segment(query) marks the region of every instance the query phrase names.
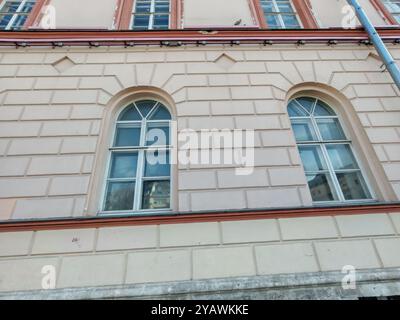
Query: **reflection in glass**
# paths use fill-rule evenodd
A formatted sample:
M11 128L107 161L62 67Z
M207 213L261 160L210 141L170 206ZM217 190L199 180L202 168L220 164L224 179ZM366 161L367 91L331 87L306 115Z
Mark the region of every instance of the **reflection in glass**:
M335 170L358 169L358 166L349 145L347 144L335 144L331 145L328 145L327 148L328 154L332 164Z
M325 174L318 174L314 175L307 175L307 178L309 187L313 201L331 201L335 200L335 198L332 192L331 183L330 178Z
M136 178L136 170L137 166L138 154L136 153L112 153L112 163L111 167L110 178Z
M295 137L298 142L305 141L314 141L316 140L316 136L312 127L311 122L309 119L293 119L292 122L292 126L295 136Z
M342 140L346 140L346 138L338 119L334 118L335 119L317 119L316 121L321 134L323 140L330 141L335 140L333 141Z
M344 196L346 200L354 200L369 199L372 197L369 193L364 180L360 172L356 171L357 172L341 173L337 173L337 178L341 187Z
M145 181L144 183L143 190L142 209L161 209L170 208L170 181Z
M170 176L170 169L169 152L161 151L148 151L146 154L145 177L165 177Z
M105 206L104 211L113 211L132 210L133 206L134 193L134 189L135 183L133 182L109 182L108 185L106 195Z
M312 172L326 170L326 166L322 155L320 146L316 146L312 145L314 146L299 146L299 150L302 161L304 168L304 170L309 172L312 171Z
M120 125L117 129L115 141L115 147L130 147L139 146L140 144L140 135L141 131L140 127L129 127Z

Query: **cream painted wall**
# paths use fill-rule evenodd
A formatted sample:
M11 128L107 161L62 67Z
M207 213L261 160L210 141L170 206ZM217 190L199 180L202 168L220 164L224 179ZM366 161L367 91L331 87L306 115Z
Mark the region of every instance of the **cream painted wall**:
M400 199L400 131L400 97L388 73L382 73L381 65L372 48L348 44L333 47L309 44L301 49L294 45L276 45L269 47L258 45L243 45L236 47L219 45L202 47L162 48L157 47L111 48L1 48L0 53L0 130L0 220L81 216L96 215L100 206L105 165L100 159L107 154L111 132L106 129L113 126L108 117L112 109L122 105L114 104L121 92L133 92L136 87L150 86L164 92L175 106L178 131L187 128L198 132L202 129L255 129L255 170L251 176L235 176L235 165L202 164L180 164L174 178L178 181L173 195L177 198L175 209L184 212L210 210L247 209L308 206L312 203L286 109L286 100L294 86L312 83L307 89L321 90L316 83L328 86L333 97L343 96L337 106L352 112L348 119L354 129L355 144L359 140L361 155L365 155L365 165L380 201ZM400 61L400 50L394 45L389 45L394 57Z
M110 29L113 23L114 12L115 12L117 0L67 0L69 1L61 0L51 0L50 4L54 6L56 10L56 28L93 28Z
M296 274L311 272L341 271L345 265L353 265L359 271L372 268L400 268L400 213L385 214L374 214L257 220L138 226L112 227L60 230L49 230L0 233L0 293L13 291L42 289L44 266L52 266L57 277L56 288L80 287L185 281L216 278L249 277L279 274Z
M348 2L345 0L329 0L329 5L327 4L328 0L310 0L311 2L313 11L321 27L327 28L328 27L339 27L341 26L344 15L342 12L344 6L348 5ZM369 0L360 0L360 4L361 4L371 20L374 25L385 25L387 24L373 6Z
M248 0L229 0L228 2L225 0L184 0L184 27L197 26L233 26L236 21L242 19L242 25L253 25L255 24L253 20Z

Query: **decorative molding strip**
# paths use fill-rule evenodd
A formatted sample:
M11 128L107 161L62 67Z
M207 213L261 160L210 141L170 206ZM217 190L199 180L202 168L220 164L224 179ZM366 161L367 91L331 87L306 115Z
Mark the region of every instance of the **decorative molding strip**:
M325 207L293 208L289 209L226 211L187 213L173 213L161 215L133 216L120 216L108 217L104 216L57 219L0 222L0 232L30 231L35 230L79 229L80 228L93 228L117 226L129 226L148 225L169 224L186 223L205 222L249 220L304 217L364 214L385 213L400 212L400 203L392 203L390 204L377 204Z
M123 45L128 46L156 44L157 45L167 45L166 42L170 44L175 42L179 45L186 44L193 44L202 45L210 43L224 43L228 44L233 42L246 43L262 43L266 44L281 43L295 43L302 40L314 43L325 43L334 41L341 42L359 42L363 40L368 40L368 34L362 29L312 29L290 30L261 30L250 28L226 28L222 29L203 30L201 29L154 31L119 31L97 30L42 30L16 31L0 31L0 46L18 45L22 43L26 46L44 46L58 44L73 46L85 46L95 42L98 46L105 45ZM384 41L398 42L400 38L400 27L385 28L377 28Z
M289 299L319 299L338 299L355 300L361 297L368 297L400 295L400 268L389 268L387 269L374 269L358 270L355 275L357 285L355 290L345 290L341 287L344 274L339 271L271 275L246 277L237 277L218 279L183 281L164 283L132 284L128 285L72 288L47 290L8 292L0 293L0 299L5 300L58 300L127 299L194 299L198 300L209 299L222 299L226 300L235 299L239 300L245 299L280 299L284 300Z

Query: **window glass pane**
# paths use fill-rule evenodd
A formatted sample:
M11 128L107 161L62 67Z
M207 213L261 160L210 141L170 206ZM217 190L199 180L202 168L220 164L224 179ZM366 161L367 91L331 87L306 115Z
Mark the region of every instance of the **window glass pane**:
M164 145L169 145L170 141L170 136L169 138L170 133L169 126L168 124L164 125L158 124L149 124L148 127L146 137L146 145L150 146L157 145L161 145L166 146Z
M140 127L129 127L121 125L119 125L117 129L115 142L114 146L117 147L130 147L139 146L140 144L140 135L141 131Z
M351 149L349 145L347 144L335 144L333 145L329 145L328 144L327 149L329 156L329 157L335 170L358 169L358 166L354 157Z
M161 105L159 106L158 106L156 110L153 112L152 113L149 119L152 120L170 120L171 118L171 116L167 108Z
M346 200L353 200L370 199L371 195L369 193L364 180L360 172L358 170L357 172L343 173L337 173L337 178L341 187L343 193Z
M154 18L154 26L153 24L154 29L163 29L168 28L169 22L169 16L167 15L155 15Z
M135 14L136 13L150 13L151 9L151 2L147 2L139 1L136 4Z
M18 9L21 3L21 1L6 1L6 2L3 7L2 5L1 12L8 13L15 13ZM2 4L1 2L0 4Z
M18 30L22 28L26 21L28 17L28 15L31 11L35 3L35 0L26 1L21 7L22 1L12 1L6 0L8 1L0 1L0 28L3 29ZM14 17L14 19L11 25L9 23Z
M321 134L322 138L327 141L342 140L346 140L346 137L342 129L338 119L317 119L316 121Z
M158 13L169 13L169 3L167 2L158 2L160 3L156 3L155 8L155 12Z
M310 120L311 119L295 119L291 120L292 124L293 132L294 130L295 137L298 142L305 141L316 141L316 136Z
M17 29L23 26L27 18L27 15L18 15L17 17L12 24L11 30L12 29Z
M279 12L286 13L292 13L293 11L293 10L289 1L277 1L277 5L279 9Z
M269 1L261 0L261 5L264 12L264 13L275 12L276 12L275 7L273 5L272 1Z
M296 101L306 110L311 114L312 112L312 110L316 101L316 99L307 97L303 97L301 98L297 98Z
M143 187L142 209L163 209L170 208L170 181L145 181Z
M267 19L266 17L267 23L269 28L277 28L281 27L279 20L277 15L267 15Z
M149 23L149 15L135 15L133 25L133 29L138 29L143 30L148 29Z
M21 12L28 13L31 11L35 4L35 1L30 1L26 2L21 10Z
M4 29L5 28L6 28L12 17L12 15L0 15L0 28Z
M169 152L165 151L159 151L150 151L146 152L145 176L146 177L170 177L170 173Z
M334 188L332 188L332 184L331 180L329 176L325 174L317 174L315 175L307 175L307 178L309 187L313 201L332 201L336 199L336 198L333 193Z
M110 173L110 178L136 178L136 173L138 157L138 153L124 153L114 152L112 155L112 161Z
M326 104L323 102L319 100L318 101L314 111L314 115L317 116L334 116L336 115L334 111Z
M105 204L104 211L113 211L132 210L133 208L134 190L135 182L109 182L107 188Z
M321 148L318 146L299 146L299 150L302 161L304 168L305 171L314 171L312 172L326 170L327 167L325 163L324 159L322 155Z
M135 105L131 105L124 110L119 117L118 121L139 121L143 118L141 116L134 106Z
M295 101L291 101L289 104L288 108L288 112L290 117L305 117L309 116L305 111L305 110L300 107Z
M282 15L282 18L284 22L286 28L297 28L301 26L299 24L297 18L295 15Z
M141 101L135 102L136 105L138 109L144 118L145 118L157 103L156 101L146 100Z

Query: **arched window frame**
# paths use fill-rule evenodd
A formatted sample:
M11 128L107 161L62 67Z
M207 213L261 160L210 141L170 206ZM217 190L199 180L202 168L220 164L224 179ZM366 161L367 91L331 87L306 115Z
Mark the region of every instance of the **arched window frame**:
M309 117L299 117L297 118L289 115L290 120L297 119L309 119L312 123L313 129L317 128L316 132L317 136L315 141L300 142L296 140L297 147L305 145L324 145L321 147L323 159L326 163L329 177L331 177L334 188L331 193L337 193L337 199L329 201L313 201L314 204L321 205L326 205L346 203L346 204L372 202L377 202L377 196L367 174L367 171L358 154L360 152L354 147L354 143L347 127L348 123L342 118L342 114L337 109L335 105L330 101L325 99L319 95L308 92L305 93L300 91L289 99L286 107L289 108L290 103L296 99L307 98L315 99L314 109L318 100L325 104L334 112L335 116L326 116L316 117L312 115ZM369 198L348 200L344 196L335 172L342 171L334 169L325 146L335 144L347 144L349 147L354 160L358 167L359 168L352 171L359 171L363 179ZM337 119L345 139L341 140L335 140L327 141L322 138L315 120L316 118L323 119L329 119L327 118ZM307 171L304 165L303 161L301 161L307 176L307 172L312 175L311 171ZM294 135L293 123L291 128Z
M144 214L170 212L173 207L173 169L171 163L171 154L173 151L173 114L168 104L161 100L151 96L145 95L129 100L116 114L113 123L111 134L111 138L108 145L108 150L107 161L101 197L99 215ZM133 208L128 210L105 210L108 184L110 180L110 172L112 164L112 157L115 152L138 152L136 176L129 180L135 180ZM131 147L117 147L113 145L116 140L118 125L125 124L133 124L138 125L138 121L119 121L121 116L131 105L140 102L149 100L154 101L154 106L148 115L153 114L156 108L161 105L167 110L170 116L170 120L150 120L143 118L140 122L140 141L139 146ZM144 181L155 181L164 180L169 182L169 198L170 206L167 208L159 208L141 209L143 198ZM144 174L146 159L144 154L152 150L157 150L169 153L169 176L159 177L145 177ZM150 123L161 123L168 124L169 134L167 138L169 143L165 145L152 145L146 146L146 131Z

